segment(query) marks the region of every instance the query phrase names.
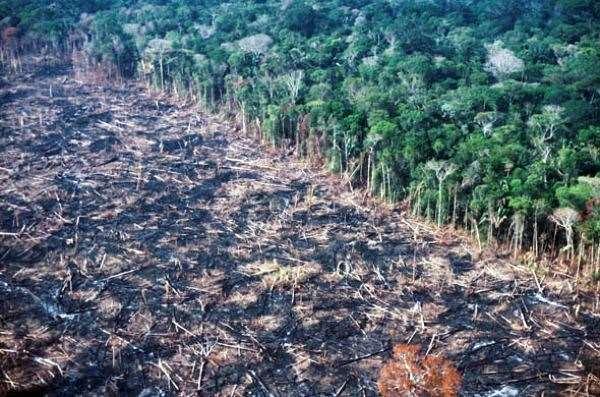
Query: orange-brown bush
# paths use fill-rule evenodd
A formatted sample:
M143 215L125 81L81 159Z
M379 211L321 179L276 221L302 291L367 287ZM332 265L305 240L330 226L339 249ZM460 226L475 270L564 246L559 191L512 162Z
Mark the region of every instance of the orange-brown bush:
M460 374L450 361L438 356L423 356L420 352L420 347L416 345L398 344L393 348L393 358L381 370L378 382L379 393L384 397L406 397L410 396L451 397L457 396L461 384L462 378Z

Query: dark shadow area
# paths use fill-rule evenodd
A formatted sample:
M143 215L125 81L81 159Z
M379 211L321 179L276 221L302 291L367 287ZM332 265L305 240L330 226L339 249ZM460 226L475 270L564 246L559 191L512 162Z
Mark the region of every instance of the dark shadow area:
M48 114L42 129L11 125L0 136L0 166L11 171L0 175L0 345L0 369L14 382L3 384L15 393L38 392L54 396L80 394L158 396L185 395L318 396L322 395L377 396L377 374L395 343L414 343L451 359L464 375L463 394L485 395L508 385L524 396L568 387L553 380L585 373L577 364L585 349L584 341L599 341L597 321L586 313L574 317L575 297L556 288L539 291L528 273L517 273L503 263L477 261L459 243L441 243L435 236L403 227L408 218L400 212L378 213L343 200L339 188L305 170L296 170L292 157L271 161L247 154L239 143L260 151L255 142L228 134L214 134L214 119L157 99L134 86L100 89L67 80L62 88L69 100L32 98L41 87L63 81L66 69L57 67L18 83L27 86L1 108L11 121L33 102ZM10 94L11 85L0 90L0 98Z

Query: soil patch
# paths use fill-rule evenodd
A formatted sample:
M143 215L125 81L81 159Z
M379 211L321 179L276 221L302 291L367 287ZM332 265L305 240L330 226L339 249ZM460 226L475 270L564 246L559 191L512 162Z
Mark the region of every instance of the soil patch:
M599 351L598 318L589 309L592 298L572 289L571 279L537 278L531 270L498 258L477 259L473 245L458 235L411 219L399 210L363 201L363 195L346 190L340 180L290 156L270 153L252 140L236 135L225 121L148 93L133 83L123 87L99 87L74 80L67 65L46 70L40 66L14 77L0 92L0 392L42 391L49 395L97 395L116 394L150 396L185 394L278 396L377 395L377 375L395 343L417 343L430 354L442 354L454 362L464 377L464 395L527 395L584 388Z

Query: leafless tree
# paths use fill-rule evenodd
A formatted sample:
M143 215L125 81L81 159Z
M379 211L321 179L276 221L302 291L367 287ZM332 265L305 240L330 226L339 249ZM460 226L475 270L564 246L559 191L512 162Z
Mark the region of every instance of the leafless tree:
M417 73L400 71L397 75L402 85L406 89L410 96L410 101L415 101L420 95L424 89L425 86L423 76Z
M273 41L271 37L262 33L254 35L245 37L241 39L236 42L240 49L245 52L248 53L265 54L268 50Z
M543 108L542 113L531 116L528 122L528 126L533 130L535 134L532 139L532 143L541 156L543 162L547 163L551 153L551 148L550 143L559 127L565 122L562 116L563 111L562 107L554 105L548 105Z
M164 74L164 66L165 56L172 51L172 42L168 40L156 38L149 42L144 52L144 59L142 59L142 70L145 70L149 72L153 72L153 62L156 58L159 64L160 84L161 89L165 89Z
M523 241L523 237L525 229L525 216L519 212L515 212L512 217L511 227L513 234L511 244L513 247L513 254L516 258L517 253L522 250Z
M295 105L303 81L304 75L304 70L294 70L280 77L285 86L288 92L291 102Z
M573 226L580 220L579 214L576 210L566 207L556 209L550 217L550 220L557 224L557 225L565 230L566 240L566 246L562 250L572 253L574 250Z
M523 72L524 68L524 62L520 58L516 57L512 51L503 47L503 43L499 41L485 46L488 52L488 57L485 65L485 69L500 81L515 73Z
M447 161L443 160L430 160L425 165L426 169L433 171L438 183L437 218L437 223L440 227L442 223L442 204L443 184L445 180L457 170L457 167L453 164Z
M500 114L497 112L482 112L475 115L474 121L482 130L485 136L490 136L494 125L500 118Z

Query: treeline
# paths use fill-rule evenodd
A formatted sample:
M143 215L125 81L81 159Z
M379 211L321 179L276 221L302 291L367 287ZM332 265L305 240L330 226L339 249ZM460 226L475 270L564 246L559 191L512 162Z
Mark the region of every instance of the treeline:
M81 66L97 67L123 77L136 77L156 87L193 100L209 110L226 109L236 113L244 130L279 146L293 146L300 156L324 158L331 169L344 174L352 183L366 187L371 194L390 200L406 200L413 212L441 224L450 223L468 228L481 240L509 243L514 251L554 252L585 265L600 279L600 67L600 2L593 0L350 0L216 1L168 0L54 1L0 1L1 29L11 34L3 39L3 46L47 46L72 50Z

